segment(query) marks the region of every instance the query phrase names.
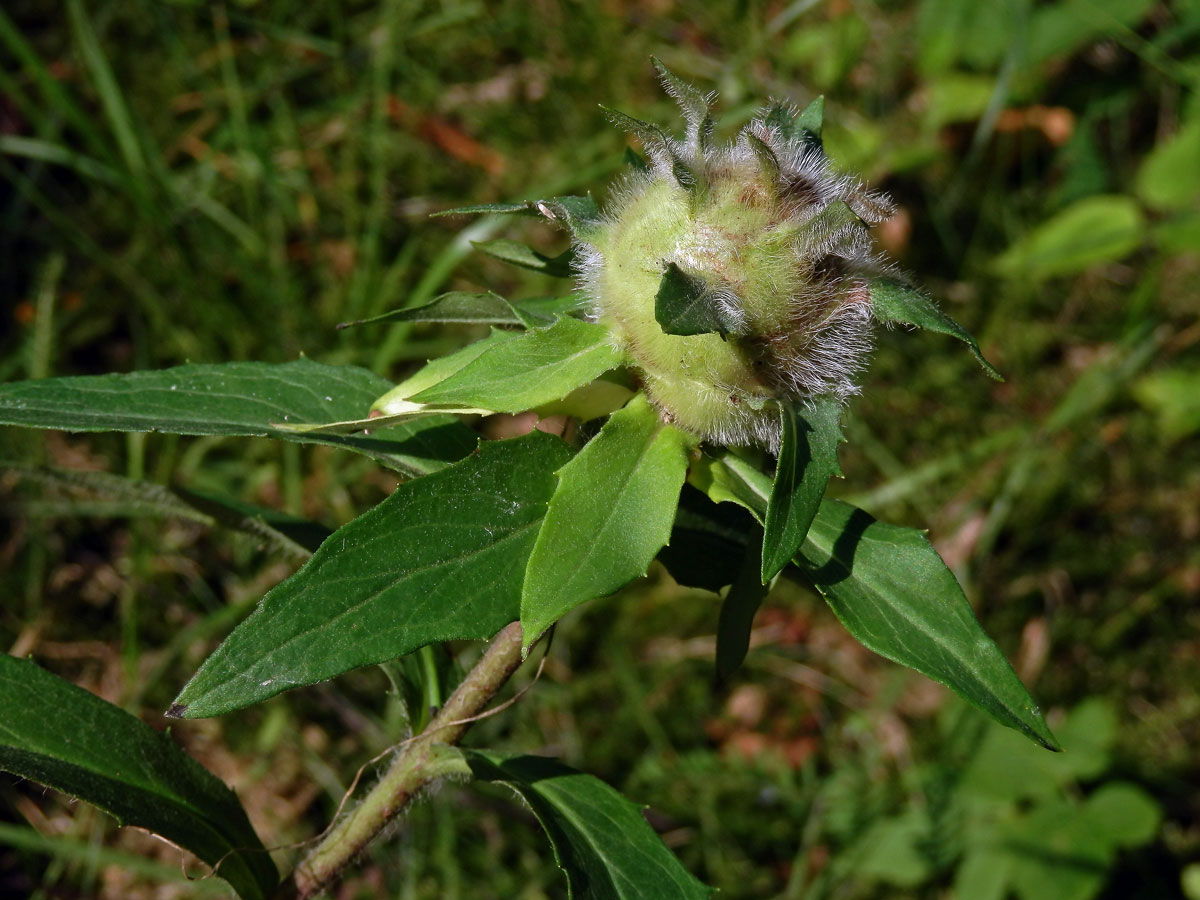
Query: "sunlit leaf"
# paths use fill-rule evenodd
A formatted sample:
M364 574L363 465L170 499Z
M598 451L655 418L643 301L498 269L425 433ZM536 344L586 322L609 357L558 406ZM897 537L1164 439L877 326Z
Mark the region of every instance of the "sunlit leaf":
M613 345L611 334L604 326L564 317L551 326L530 331L488 348L460 369L409 398L416 403L476 406L499 412L521 412L565 397L572 391L622 363L623 355Z
M529 562L520 609L526 647L563 615L583 602L612 593L643 573L669 538L687 463L686 448L691 441L682 431L663 423L644 395L638 395L623 409L613 414L593 440L559 472L559 482Z
M796 555L820 506L829 478L841 474L837 458L838 444L844 440L839 425L842 406L836 398L822 397L806 407L788 402L781 403L782 431L781 446L770 498L766 511L761 561L761 581L765 584L781 571Z
M524 569L554 488L554 473L569 459L569 450L560 439L536 431L514 440L482 443L478 452L438 473L401 484L386 501L338 530L324 542L308 564L265 596L255 611L211 655L177 698L171 715L191 717L213 716L263 700L288 689L328 679L353 668L396 658L434 641L487 638L518 617Z
M0 423L75 431L160 432L191 435L259 435L294 441L329 444L361 452L381 462L413 474L426 474L471 451L474 441L471 432L450 416L427 419L365 435L350 436L291 432L275 427L275 423L329 422L361 418L374 401L391 383L361 368L323 365L303 358L283 365L253 362L206 365L185 365L162 370L95 376L57 378L0 385Z

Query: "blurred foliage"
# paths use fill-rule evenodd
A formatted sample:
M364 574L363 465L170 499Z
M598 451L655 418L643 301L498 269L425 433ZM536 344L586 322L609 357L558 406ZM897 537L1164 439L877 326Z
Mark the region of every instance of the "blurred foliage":
M732 897L995 897L999 865L1022 900L1074 876L1088 881L1052 896L1195 897L1200 849L1200 463L1200 6L1193 0L1003 0L652 2L243 0L229 3L6 0L0 16L0 378L43 377L238 359L351 361L390 376L479 336L460 328L399 323L337 331L335 324L422 302L453 288L531 297L554 290L546 279L472 253L470 241L522 236L552 256L563 248L543 226L426 217L439 208L605 188L622 164L625 138L604 124L598 103L673 122L647 58L721 95L722 126L739 126L766 97L827 98L826 146L834 161L896 197L901 212L878 230L878 241L975 334L1009 381L993 385L944 338L884 333L848 425L840 492L882 518L928 528L985 621L1063 733L1092 733L1093 746L1047 763L963 717L939 690L862 652L812 595L783 582L760 610L746 667L732 686L712 684L715 597L678 588L662 573L563 622L532 696L479 728L481 741L557 754L650 805L650 821L696 874ZM152 721L207 652L294 563L202 522L134 515L4 473L2 642ZM401 664L356 673L231 716L176 727L183 745L239 791L269 843L305 839L330 818L355 769L405 733ZM362 459L265 441L62 435L3 431L2 458L117 472L340 524L395 485ZM531 817L515 814L506 796L446 789L376 848L344 897L561 897L564 887ZM181 883L175 851L21 784L0 784L0 895L137 897L206 895L211 882ZM979 850L1006 841L1016 822L1046 856Z

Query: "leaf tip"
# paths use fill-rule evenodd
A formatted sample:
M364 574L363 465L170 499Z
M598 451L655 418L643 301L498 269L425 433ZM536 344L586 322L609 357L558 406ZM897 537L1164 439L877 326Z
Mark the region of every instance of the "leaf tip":
M181 719L185 717L188 709L188 704L175 702L171 706L163 715L167 718L176 719Z

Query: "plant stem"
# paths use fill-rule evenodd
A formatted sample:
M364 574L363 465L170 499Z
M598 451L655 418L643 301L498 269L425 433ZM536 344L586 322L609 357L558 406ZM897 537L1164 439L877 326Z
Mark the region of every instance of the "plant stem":
M402 748L383 777L354 809L326 835L276 891L273 900L303 900L317 893L338 875L394 817L398 815L422 788L438 778L454 774L470 774L463 759L453 748L461 739L470 725L470 719L480 713L521 664L522 631L519 622L513 622L498 633L479 662L474 666L427 728Z

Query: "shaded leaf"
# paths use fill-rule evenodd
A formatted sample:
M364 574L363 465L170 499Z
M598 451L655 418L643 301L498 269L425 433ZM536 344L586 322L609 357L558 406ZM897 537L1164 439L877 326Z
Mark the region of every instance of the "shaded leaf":
M761 529L755 528L748 539L742 566L737 578L732 584L722 603L717 628L715 661L717 678L722 681L728 680L742 664L748 651L751 631L755 614L769 591L769 587L760 577L761 560L763 555Z
M707 333L736 334L744 332L744 321L735 314L731 301L737 301L732 295L723 296L720 291L712 289L704 279L685 272L674 263L668 263L655 298L655 318L665 334L687 336Z
M735 505L714 503L692 485L684 484L669 543L660 551L657 558L678 584L708 590L714 593L733 583L741 570L748 536L758 531L759 527L750 515Z
M75 431L121 431L208 435L268 436L285 440L329 444L357 451L409 474L426 474L470 452L475 442L470 430L448 415L411 423L369 434L352 436L296 433L275 427L275 423L325 422L359 418L391 383L362 368L324 365L303 359L283 364L249 362L208 365L185 365L162 370L98 376L57 378L0 385L0 423Z
M816 399L807 409L790 402L781 402L782 434L781 447L765 519L761 559L761 582L765 584L782 570L796 555L820 506L829 478L841 474L837 458L838 444L844 440L839 427L841 405L836 398L825 397Z
M39 482L60 493L66 491L74 495L103 498L107 505L95 506L74 498L64 501L58 509L58 515L101 515L147 517L172 517L198 522L207 526L221 526L250 535L276 550L294 558L306 559L330 532L321 525L273 510L214 495L196 493L99 471L64 469L0 461L0 471L12 471L22 480ZM31 510L31 504L21 502L20 507L27 515Z
M572 391L622 363L622 354L614 348L610 332L604 326L564 317L551 326L530 331L489 347L448 377L411 396L412 402L426 404L458 404L481 407L498 412L520 412L563 398Z
M873 314L878 321L885 324L897 323L912 325L928 330L952 336L965 343L988 375L999 382L1004 380L998 370L985 359L974 337L955 321L940 310L929 297L917 289L893 279L881 279L868 283Z
M493 239L495 240L471 243L477 250L509 264L561 278L574 278L572 267L574 251L570 249L555 257L548 257L519 242L507 239Z
M232 791L182 751L164 734L155 731L133 716L29 662L0 654L0 768L94 804L114 816L121 824L145 828L196 854L210 865L220 864L217 874L231 884L242 898L266 898L278 881L277 871Z
M526 648L563 615L583 602L612 593L643 573L668 539L687 465L686 448L692 439L677 428L664 424L643 393L638 395L623 409L613 414L593 440L559 472L559 482L528 564L521 604L521 618Z
M475 778L510 785L528 803L550 839L558 865L568 877L568 896L598 900L633 900L637 898L698 898L708 898L711 891L687 872L643 818L638 806L596 777L571 769L552 759L530 756L507 756L477 751L465 752Z
M385 502L335 532L304 567L265 596L254 612L220 645L181 692L170 714L189 717L213 716L255 703L291 688L328 679L353 668L396 658L435 641L488 638L518 615L525 566L554 488L554 473L571 455L563 441L537 431L513 440L482 443L477 453L433 475L401 484Z

